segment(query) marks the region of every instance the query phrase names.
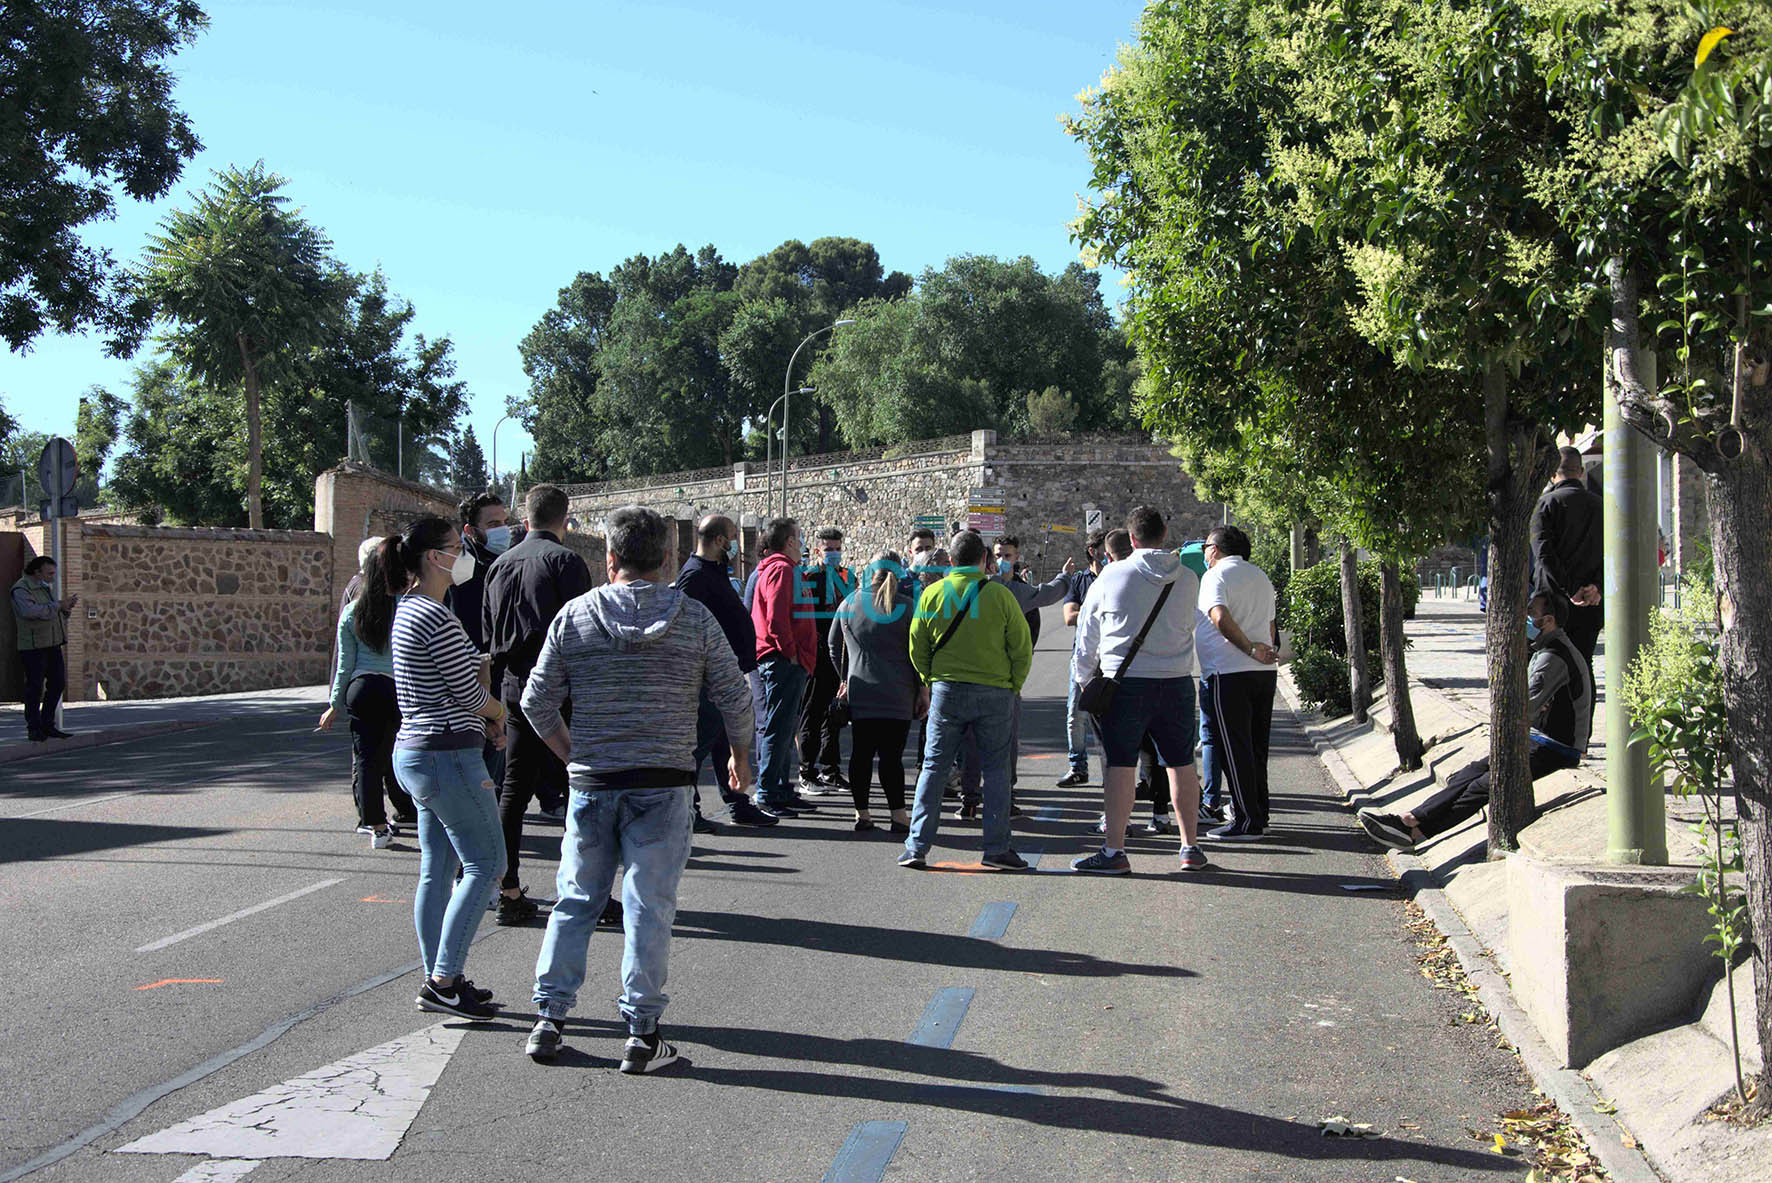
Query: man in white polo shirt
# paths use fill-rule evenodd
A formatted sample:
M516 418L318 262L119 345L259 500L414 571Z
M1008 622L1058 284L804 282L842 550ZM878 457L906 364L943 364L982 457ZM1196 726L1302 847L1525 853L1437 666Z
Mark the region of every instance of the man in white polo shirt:
M1206 725L1222 759L1233 801L1234 817L1229 825L1212 830L1209 837L1223 841L1255 841L1265 834L1269 812L1267 765L1276 681L1275 592L1267 576L1249 560L1251 550L1248 536L1236 526L1222 525L1209 532L1204 553L1209 568L1200 585L1195 641L1204 687L1202 706Z

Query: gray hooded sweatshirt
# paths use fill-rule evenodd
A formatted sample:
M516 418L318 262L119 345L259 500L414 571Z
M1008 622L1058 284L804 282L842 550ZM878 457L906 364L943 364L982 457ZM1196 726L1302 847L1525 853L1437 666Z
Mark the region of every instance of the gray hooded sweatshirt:
M1192 676L1194 668L1194 624L1200 581L1173 550L1137 549L1126 559L1109 563L1094 582L1081 609L1075 650L1077 678L1087 680L1099 664L1103 674L1114 677L1165 586L1174 586L1125 676L1135 678L1172 678Z
M520 701L524 714L539 736L549 736L563 727L561 704L571 700L569 781L575 792L691 784L693 777L698 708L703 686L723 717L728 736L748 738L754 726L750 692L721 626L706 606L665 584L638 581L601 586L568 602L554 619Z

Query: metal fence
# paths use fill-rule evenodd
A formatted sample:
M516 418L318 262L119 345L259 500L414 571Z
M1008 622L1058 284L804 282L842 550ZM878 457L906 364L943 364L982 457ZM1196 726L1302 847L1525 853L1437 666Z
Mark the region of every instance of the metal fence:
M455 489L448 439L441 435L421 435L410 430L403 420L372 414L354 404L347 404L347 459L367 464L403 478L447 489Z

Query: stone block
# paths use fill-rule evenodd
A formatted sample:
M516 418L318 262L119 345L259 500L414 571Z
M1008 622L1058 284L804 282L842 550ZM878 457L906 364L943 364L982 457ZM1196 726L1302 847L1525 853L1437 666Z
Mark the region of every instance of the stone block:
M1508 943L1516 997L1564 1065L1578 1069L1610 1049L1672 1024L1688 1022L1713 969L1703 938L1710 922L1701 899L1680 890L1692 880L1689 872L1643 867L1569 866L1518 854L1508 857Z

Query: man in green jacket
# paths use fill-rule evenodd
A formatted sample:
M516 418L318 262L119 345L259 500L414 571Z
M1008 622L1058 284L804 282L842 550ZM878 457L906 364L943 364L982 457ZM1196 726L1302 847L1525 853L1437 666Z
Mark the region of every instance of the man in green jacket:
M50 738L69 738L69 734L55 726L58 706L66 685L64 647L67 639L66 620L79 600L76 594L57 601L53 591L56 563L47 556L37 556L26 563L24 575L11 587L11 605L17 627L17 640L25 671L24 709L29 741L42 742Z
M970 731L982 761L983 825L983 865L994 870L1027 870L1030 866L1010 848L1009 788L1012 715L1015 699L1028 674L1032 656L1031 634L1021 608L1010 588L986 576L986 547L978 534L966 530L954 535L948 549L954 565L947 576L922 592L910 632L910 657L919 676L931 689L928 736L912 812L911 831L898 865L922 870L938 829L944 785L965 735Z

